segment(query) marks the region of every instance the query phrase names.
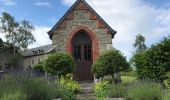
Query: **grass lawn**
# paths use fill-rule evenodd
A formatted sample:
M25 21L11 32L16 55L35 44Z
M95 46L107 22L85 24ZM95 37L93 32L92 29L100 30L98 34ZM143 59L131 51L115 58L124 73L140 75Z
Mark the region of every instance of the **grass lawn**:
M135 72L122 72L121 75L122 83L125 84L131 83L136 80L137 77L136 76Z
M136 76L121 76L122 82L123 83L130 83L136 80Z

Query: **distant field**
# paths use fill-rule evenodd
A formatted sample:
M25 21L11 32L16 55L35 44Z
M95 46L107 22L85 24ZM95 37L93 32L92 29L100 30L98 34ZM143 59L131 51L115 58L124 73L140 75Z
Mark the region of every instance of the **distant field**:
M124 84L129 83L130 83L136 80L137 77L136 76L134 72L125 72L121 73L121 75L122 83L126 83Z
M122 82L124 83L128 83L132 82L136 80L136 77L134 76L121 76Z

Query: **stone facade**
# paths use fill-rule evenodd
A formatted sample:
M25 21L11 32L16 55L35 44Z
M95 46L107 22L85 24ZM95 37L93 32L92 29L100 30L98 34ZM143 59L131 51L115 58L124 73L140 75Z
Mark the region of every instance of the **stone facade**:
M49 54L45 54L41 55L37 55L35 56L25 57L23 59L23 66L25 70L27 67L32 67L37 64L41 62L42 61L43 61L47 58Z
M37 64L45 60L51 53L55 52L55 48L52 48L54 47L50 44L51 45L46 45L35 48L29 49L22 52L23 60L22 61L22 65L24 68L25 69L28 67L32 67Z
M112 48L112 33L110 33L101 20L97 18L98 17L82 3L80 2L74 9L62 22L57 29L53 32L52 37L52 44L56 47L58 52L67 52L67 45L68 39L71 35L72 31L73 31L80 27L85 27L92 31L97 39L99 44L96 45L99 45L99 53L101 53Z

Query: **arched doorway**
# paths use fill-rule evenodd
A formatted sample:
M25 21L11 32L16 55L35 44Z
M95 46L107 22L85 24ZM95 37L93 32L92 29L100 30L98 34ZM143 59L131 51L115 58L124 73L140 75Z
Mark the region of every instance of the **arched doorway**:
M80 31L76 33L73 39L72 46L73 46L72 49L72 55L75 61L76 65L76 71L74 75L74 79L78 81L91 80L93 80L93 75L91 71L91 67L93 63L93 58L92 45L92 41L85 31Z
M83 67L83 66L86 66L83 63L84 63L87 62L85 61L83 62L83 60L79 61L79 62L75 60L76 66L78 66L78 64L79 64L83 65L80 68L82 67L86 70L84 73L81 73L82 70L83 72L83 68L80 72L79 71L77 68L75 73L73 78L78 81L94 80L93 79L93 74L91 72L91 68L92 62L93 64L96 60L99 54L99 42L97 38L95 33L91 30L88 28L84 26L79 26L77 27L72 30L71 29L71 33L69 33L67 40L66 49L67 53L73 56L74 58L74 44L75 44L77 43L73 42L77 40L74 38L79 37L81 40L80 36L81 37L83 38L83 36L77 34L84 34L84 38L85 36L87 38L83 41L87 40L88 42L86 43L90 43L91 49L90 47L91 51L91 57L92 57L90 62L89 63L89 65L88 62L88 60L87 63L85 64L87 64L90 66L88 68L88 66L87 67ZM83 42L81 42L80 45L82 44L83 46ZM83 58L84 53L83 55L81 55ZM84 51L83 49L83 51L81 50L83 53ZM82 47L81 45L79 48ZM82 78L85 77L87 78ZM79 41L78 39L77 41ZM78 67L76 67L78 68L80 67ZM80 78L79 76L80 74ZM91 74L88 74L89 73ZM87 74L89 75L86 75Z

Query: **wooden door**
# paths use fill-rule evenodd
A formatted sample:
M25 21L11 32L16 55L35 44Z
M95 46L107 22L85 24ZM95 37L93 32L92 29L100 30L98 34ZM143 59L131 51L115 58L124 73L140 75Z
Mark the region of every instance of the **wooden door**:
M92 59L92 46L90 38L85 34L87 33L78 33L78 34L75 38L73 46L73 55L76 65L76 71L74 75L74 79L78 81L82 81L93 80L93 75L91 71L91 67L93 62Z

